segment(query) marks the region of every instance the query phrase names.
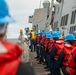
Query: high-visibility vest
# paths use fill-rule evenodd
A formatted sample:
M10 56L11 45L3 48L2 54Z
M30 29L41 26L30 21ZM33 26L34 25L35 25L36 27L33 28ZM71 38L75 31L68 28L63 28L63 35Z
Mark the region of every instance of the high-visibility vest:
M31 32L32 37L31 38L31 39L35 39L35 33L33 32Z

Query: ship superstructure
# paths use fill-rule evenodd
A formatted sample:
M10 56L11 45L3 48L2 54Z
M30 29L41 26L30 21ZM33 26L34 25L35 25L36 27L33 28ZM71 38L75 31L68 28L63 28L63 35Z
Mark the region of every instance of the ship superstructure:
M60 4L55 5L56 8L55 13L53 24L53 29L56 30L54 29L59 28L62 33L63 31L65 35L68 33L73 33L74 30L76 30L76 0L55 0Z
M32 23L34 31L35 30L36 31L41 30L45 30L46 31L50 29L50 25L52 12L52 7L50 7L50 1L48 0L44 0L43 4L43 8L39 8L35 9L33 16L30 16L29 19L29 23Z
M43 4L44 7L44 8L35 9L35 11L33 15L33 17L32 15L29 19L29 22L33 24L33 29L38 30L45 30L46 31L50 29L50 25L54 31L55 30L58 28L60 29L61 33L64 33L65 36L67 33L73 33L74 30L76 30L76 0L55 0L57 1L56 5L53 1L50 8L50 4L48 0L45 0ZM49 5L48 6L44 5L45 4Z

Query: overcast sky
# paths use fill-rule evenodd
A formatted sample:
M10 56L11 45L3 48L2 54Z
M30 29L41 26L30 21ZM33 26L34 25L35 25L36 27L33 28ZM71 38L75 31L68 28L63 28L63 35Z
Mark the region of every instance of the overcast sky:
M9 7L10 13L15 20L16 20L16 23L10 24L9 25L7 33L7 37L10 38L18 38L19 34L19 32L20 28L24 29L26 27L31 27L32 25L33 24L29 24L28 21L28 16L33 15L34 11L34 9L35 9L39 8L40 0L6 0L6 2L7 2ZM43 2L45 0L42 0L42 4ZM50 0L49 0L50 2L52 1Z

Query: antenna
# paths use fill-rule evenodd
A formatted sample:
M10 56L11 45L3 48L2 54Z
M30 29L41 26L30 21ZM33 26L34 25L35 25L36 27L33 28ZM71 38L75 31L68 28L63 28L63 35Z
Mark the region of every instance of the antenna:
M40 0L40 3L39 8L41 8L41 4L42 0Z

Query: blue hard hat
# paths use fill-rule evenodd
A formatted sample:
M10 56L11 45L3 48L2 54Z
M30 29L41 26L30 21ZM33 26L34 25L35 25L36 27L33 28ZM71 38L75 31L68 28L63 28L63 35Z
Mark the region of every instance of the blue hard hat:
M52 35L52 38L59 38L61 36L56 32L58 31L54 31Z
M65 41L73 40L76 40L73 34L68 34L67 36L66 34Z
M40 33L37 32L34 34L38 35Z
M61 32L59 30L54 30L60 35L61 37Z
M40 34L43 34L43 31L41 29Z
M41 35L43 36L46 36L47 32L45 32Z
M6 4L5 0L0 0L0 25L3 24L7 24L11 22L15 22L15 20L10 16L7 4Z
M61 36L61 32L59 31L56 32Z
M53 38L52 37L52 35L51 34L47 34L46 38L47 37L49 39Z

